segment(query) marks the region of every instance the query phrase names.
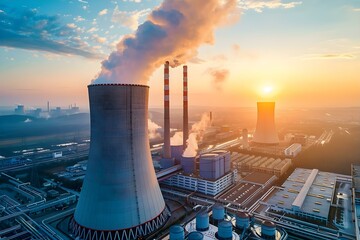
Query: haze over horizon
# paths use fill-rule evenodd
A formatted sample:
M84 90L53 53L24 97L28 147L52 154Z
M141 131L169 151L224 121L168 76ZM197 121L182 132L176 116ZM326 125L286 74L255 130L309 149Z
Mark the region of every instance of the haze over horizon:
M360 21L360 2L354 0L325 2L318 0L291 1L277 0L238 0L235 8L228 12L231 21L224 24L220 20L214 23L214 42L209 45L211 38L203 38L201 42L191 42L188 47L192 51L185 61L189 67L189 101L192 106L239 107L255 107L257 101L275 100L278 107L359 107L360 84L358 69L360 69L360 29L357 25ZM45 106L48 100L55 106L67 106L74 102L86 109L88 105L87 86L100 73L102 60L106 59L125 35L133 34L139 25L145 22L151 14L163 1L113 1L109 2L65 1L48 3L21 0L0 4L0 105L5 106L14 106L20 102L28 107L37 106ZM148 82L150 86L150 107L160 107L163 103L163 68L156 66ZM170 68L171 107L179 107L182 103L182 68Z

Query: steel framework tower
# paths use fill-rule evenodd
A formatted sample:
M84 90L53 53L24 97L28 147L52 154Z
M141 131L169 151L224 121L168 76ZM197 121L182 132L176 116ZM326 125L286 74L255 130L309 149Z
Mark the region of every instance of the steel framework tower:
M100 84L88 86L90 105L91 129L91 141L87 171L78 204L73 218L70 224L73 234L83 240L94 239L107 239L130 240L145 236L155 231L163 225L169 217L169 213L160 190L153 166L150 151L148 135L148 99L149 87L142 85L120 84Z

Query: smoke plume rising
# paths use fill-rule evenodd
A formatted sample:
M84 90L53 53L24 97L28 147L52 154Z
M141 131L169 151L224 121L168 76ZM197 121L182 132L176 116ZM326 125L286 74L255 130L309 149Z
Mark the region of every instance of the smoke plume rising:
M148 16L148 20L141 24L133 35L126 36L117 44L117 50L111 53L107 60L103 61L101 71L92 84L116 83L146 84L153 71L163 64L168 59L172 67L182 64L189 60L194 58L197 54L197 48L202 44L214 44L214 31L216 27L229 21L236 7L237 0L166 0Z
M189 137L187 141L187 147L184 152L182 156L185 157L192 157L196 156L198 148L197 139L197 134L195 133L190 133Z
M152 119L148 119L148 131L149 139L153 139L160 138L160 133L158 131L161 127L154 122L150 120Z
M197 153L198 147L198 141L202 139L203 136L206 129L210 126L211 122L210 117L207 113L203 113L205 114L202 114L201 120L192 125L192 129L191 129L189 137L187 141L187 146L183 154L184 157L195 157Z
M223 90L222 89L222 86L224 82L228 79L229 75L229 70L227 69L209 68L211 69L208 69L208 73L211 75L212 79L213 86L219 91Z
M183 132L177 132L171 137L170 142L170 143L172 146L176 146L183 145Z

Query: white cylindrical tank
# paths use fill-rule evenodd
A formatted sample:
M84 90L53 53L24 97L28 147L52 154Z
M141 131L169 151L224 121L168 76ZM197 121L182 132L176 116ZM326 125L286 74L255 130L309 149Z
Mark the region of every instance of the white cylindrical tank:
M184 240L185 236L184 232L184 228L179 225L174 225L170 227L170 240Z

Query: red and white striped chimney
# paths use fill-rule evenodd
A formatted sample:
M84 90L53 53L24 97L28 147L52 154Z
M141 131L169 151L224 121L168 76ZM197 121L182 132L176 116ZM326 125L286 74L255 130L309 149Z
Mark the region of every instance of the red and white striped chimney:
M189 133L188 124L188 82L187 67L185 64L183 67L183 148L186 149L186 142L188 138Z
M169 87L169 63L167 60L164 66L164 137L163 156L164 158L169 159L171 158L170 136L170 108Z

